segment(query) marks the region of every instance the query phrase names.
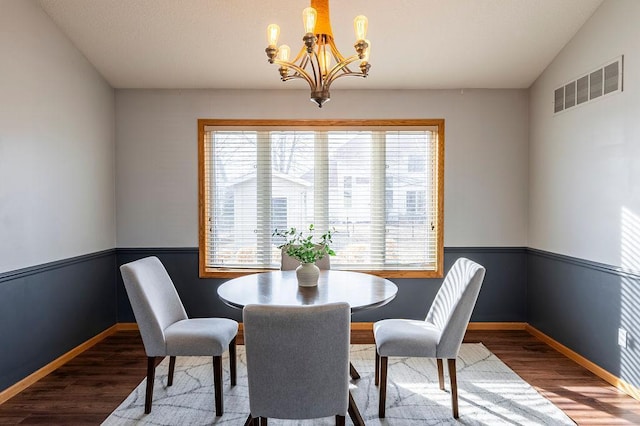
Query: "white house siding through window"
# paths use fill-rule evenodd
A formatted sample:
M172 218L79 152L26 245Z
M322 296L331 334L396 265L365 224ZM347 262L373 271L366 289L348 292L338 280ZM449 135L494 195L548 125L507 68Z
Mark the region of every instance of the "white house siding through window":
M377 126L369 129L355 128L314 127L310 129L286 127L227 127L205 126L201 152L204 179L202 183L204 218L200 242L204 244L205 268L260 269L279 268L281 241L271 235L274 229L305 228L313 222L319 235L328 229L334 230L332 248L338 253L331 260L332 268L373 271L398 270L436 270L441 256L439 232L439 168L438 129L432 126L394 128Z

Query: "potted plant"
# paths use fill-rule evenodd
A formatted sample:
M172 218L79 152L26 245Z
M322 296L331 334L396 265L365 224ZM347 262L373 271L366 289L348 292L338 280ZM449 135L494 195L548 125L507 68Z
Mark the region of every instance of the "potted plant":
M330 244L332 244L332 231L328 230L320 236L319 240L314 241L314 225L310 224L307 231L298 231L294 226L288 230L281 230L275 229L272 236L284 238L285 242L277 248L284 249L284 253L300 262L300 266L296 270L299 286L313 286L317 285L319 274L319 269L314 263L327 255L332 257L336 253L331 249Z

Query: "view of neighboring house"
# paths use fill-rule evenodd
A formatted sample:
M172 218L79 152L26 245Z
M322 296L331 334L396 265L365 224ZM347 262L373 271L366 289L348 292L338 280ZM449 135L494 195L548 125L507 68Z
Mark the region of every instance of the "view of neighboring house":
M270 205L270 229L304 228L312 222L336 231L333 238L337 254L332 261L336 265L365 268L375 262L406 264L420 261L424 255L415 253L415 249L432 231L433 225L429 218L432 207L427 208L426 200L431 198L429 182L434 182L434 156L430 148L432 132L416 132L402 137L392 132L329 132L317 136L326 140L327 160L316 160L313 147L314 133L305 132L242 132L236 136L226 131L216 135L215 159L216 197L211 203L212 221L215 228L216 260L222 266L240 265L249 262L260 263L256 256L269 256L272 267L279 265L279 239L260 236L257 209ZM270 173L269 185L257 188L257 173ZM272 144L269 158L258 152L258 144ZM385 181L377 182L372 167L384 168ZM401 233L409 243L398 245L395 237ZM329 220L322 220L318 210L325 211ZM314 205L318 197L325 200L320 207ZM257 248L262 244L271 244L271 250ZM372 248L374 241L380 241L381 246ZM378 224L380 217L385 218L384 224ZM317 227L319 234L325 230ZM264 169L257 163L265 163Z

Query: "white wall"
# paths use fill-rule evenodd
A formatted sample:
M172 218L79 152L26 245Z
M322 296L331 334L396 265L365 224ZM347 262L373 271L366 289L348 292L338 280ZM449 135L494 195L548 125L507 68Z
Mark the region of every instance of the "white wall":
M640 0L608 0L602 5L533 85L530 94L530 198L529 247L640 271L640 154ZM624 53L624 91L573 108L555 116L553 112L553 89L613 59Z
M194 247L198 246L197 145L197 118L329 119L334 118L445 118L445 246L527 246L528 132L528 95L526 90L402 91L340 91L338 81L332 91L332 100L320 110L309 101L307 91L289 90L258 91L240 90L116 90L117 247Z
M114 104L114 91L69 41L35 2L22 0L2 0L0 7L0 273L115 247Z

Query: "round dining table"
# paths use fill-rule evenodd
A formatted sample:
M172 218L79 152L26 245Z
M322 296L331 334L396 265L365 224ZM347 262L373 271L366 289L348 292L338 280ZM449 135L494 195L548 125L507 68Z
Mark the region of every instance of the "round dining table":
M376 308L386 304L395 298L397 291L397 286L392 282L384 278L369 274L349 271L327 270L321 270L317 286L305 287L298 285L295 270L283 271L279 270L246 275L231 279L219 286L217 291L220 299L230 307L241 309L250 304L277 305L291 305L295 306L323 304L337 302L348 302L353 312ZM364 425L364 421L350 393L348 414L355 425ZM350 363L350 374L353 379L359 379L360 375ZM250 425L250 415L245 425Z
M397 295L397 286L392 282L384 278L369 274L349 271L327 270L321 270L317 286L309 287L298 286L295 270L283 271L274 271L247 275L231 279L222 284L217 290L219 298L229 306L240 309L249 304L286 305L313 305L337 302L349 302L352 312L376 308L390 302Z

